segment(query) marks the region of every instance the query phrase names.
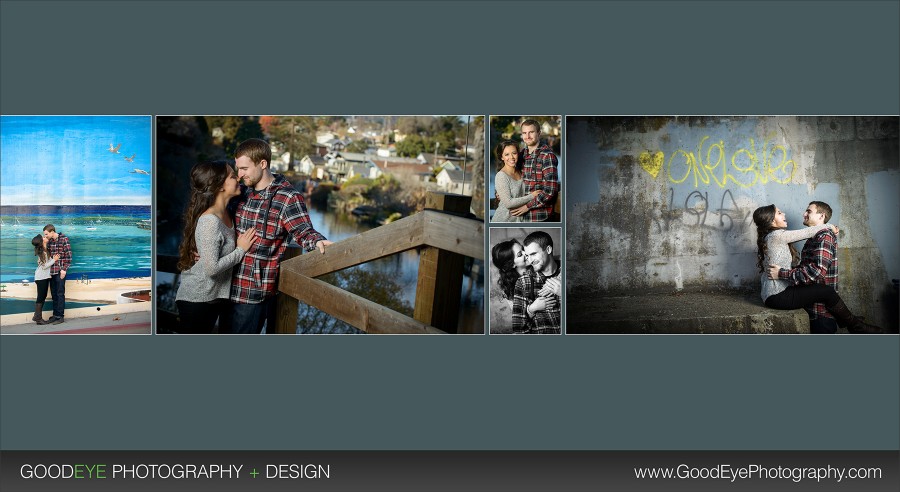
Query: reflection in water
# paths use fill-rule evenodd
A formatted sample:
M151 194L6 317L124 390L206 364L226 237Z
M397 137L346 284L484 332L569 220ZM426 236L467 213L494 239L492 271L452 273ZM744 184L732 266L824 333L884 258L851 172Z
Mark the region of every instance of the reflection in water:
M416 249L376 260L320 278L367 299L411 317L415 300L419 258L420 254ZM463 280L458 330L463 333L483 333L483 261L469 259L466 263L466 273ZM309 212L314 227L335 243L374 228L372 224L360 222L351 216L343 215L327 209L310 205ZM298 333L359 333L356 329L309 306L301 306L298 322Z

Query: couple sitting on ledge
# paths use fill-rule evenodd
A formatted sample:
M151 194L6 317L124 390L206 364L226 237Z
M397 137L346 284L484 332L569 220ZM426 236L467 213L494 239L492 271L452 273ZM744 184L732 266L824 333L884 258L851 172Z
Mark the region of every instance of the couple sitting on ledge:
M866 323L859 317L854 316L838 294L837 227L827 223L832 215L832 208L822 201L812 201L803 214L805 229L788 231L785 214L773 204L756 209L752 216L757 229L758 265L762 284L761 296L766 307L786 310L804 308L810 316L810 333L835 333L839 327L846 327L850 333L882 333L881 328ZM790 243L805 239L806 243L800 256Z

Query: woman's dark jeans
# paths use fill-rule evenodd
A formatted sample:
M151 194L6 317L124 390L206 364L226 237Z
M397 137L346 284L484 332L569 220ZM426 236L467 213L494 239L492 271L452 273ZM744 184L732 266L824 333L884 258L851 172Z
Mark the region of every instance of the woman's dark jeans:
M771 296L766 299L764 304L770 308L783 310L798 309L810 306L816 303L823 303L828 307L833 306L841 300L840 296L831 286L818 284L809 285L793 286L789 287L779 294Z
M175 302L178 307L180 321L178 332L188 334L211 334L215 332L216 321L219 321L219 333L230 333L230 301L222 299L210 302L192 302L180 300Z
M44 303L48 294L51 278L40 280L36 280L35 283L37 291L36 303Z

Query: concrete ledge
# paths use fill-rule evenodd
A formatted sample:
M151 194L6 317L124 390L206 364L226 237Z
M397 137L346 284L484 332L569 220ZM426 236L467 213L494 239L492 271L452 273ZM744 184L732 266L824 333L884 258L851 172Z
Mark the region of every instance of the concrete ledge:
M146 302L138 303L114 304L92 307L65 309L65 322L61 325L36 325L31 319L35 313L21 313L4 315L0 316L0 333L28 333L58 330L62 327L73 326L70 322L84 318L99 319L106 317L113 321L117 317L124 319L124 315L142 313L147 313L148 320L152 303ZM51 307L51 309L43 311L43 319L49 319L52 315L52 303L47 302L44 307ZM87 323L94 323L94 320Z
M586 333L623 334L658 333L681 334L714 333L721 334L742 333L747 334L770 333L809 333L809 317L803 309L786 311L769 309L763 306L758 294L744 291L716 290L712 291L649 292L614 295L581 295L570 293L566 305L566 332L571 334Z

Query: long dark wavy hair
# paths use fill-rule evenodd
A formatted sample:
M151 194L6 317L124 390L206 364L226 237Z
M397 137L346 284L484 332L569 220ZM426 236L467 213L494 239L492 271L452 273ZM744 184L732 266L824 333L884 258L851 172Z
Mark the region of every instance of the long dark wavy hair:
M774 204L757 208L753 214L753 220L757 228L757 246L758 250L757 254L758 260L757 264L760 274L764 272L767 265L765 265L765 257L767 253L767 249L766 236L775 230L782 229L773 225L776 213L776 208ZM798 255L793 245L789 245L790 250L793 262L797 260Z
M510 239L499 243L493 246L491 251L492 263L498 268L500 275L498 280L498 284L507 299L513 299L515 284L520 275L517 271L514 262L515 259L513 249L513 245L522 245L515 239Z
M183 236L179 251L179 259L177 267L180 271L188 270L194 263L194 254L197 250L195 236L196 225L199 218L215 201L217 194L230 174L235 174L234 170L229 162L222 160L198 163L190 171L191 196L184 214L184 223Z
M518 150L518 145L515 141L506 139L500 142L495 148L495 155L498 161L497 170L500 171L505 165L502 158L502 154L505 148L509 146L513 146ZM520 155L518 156L515 168L516 173L520 175L523 174L524 168L524 162Z
M33 238L31 242L34 247L34 256L38 256L38 265L44 265L48 260L48 252L44 246L43 237L40 233Z

